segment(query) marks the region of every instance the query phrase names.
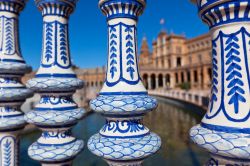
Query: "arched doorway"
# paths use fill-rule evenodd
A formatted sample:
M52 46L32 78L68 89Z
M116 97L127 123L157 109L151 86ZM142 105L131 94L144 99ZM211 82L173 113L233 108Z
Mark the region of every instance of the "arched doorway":
M148 88L148 75L147 74L143 74L143 79L142 80L144 85L147 90Z
M166 74L166 87L170 87L170 74Z
M158 76L158 82L159 80L158 85L159 87L163 87L163 76L164 75L160 74Z
M190 84L191 80L191 75L190 71L187 71L187 80Z
M153 74L149 77L151 78L151 88L154 89L156 88L156 78L155 74Z
M181 72L181 83L184 83L185 82L184 73L185 72Z

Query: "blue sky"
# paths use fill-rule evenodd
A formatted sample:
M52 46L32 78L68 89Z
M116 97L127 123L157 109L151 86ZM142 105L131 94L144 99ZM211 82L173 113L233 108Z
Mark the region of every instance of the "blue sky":
M107 41L106 20L99 9L97 0L79 0L75 11L70 18L70 40L71 56L73 60L73 63L82 68L88 68L106 65L107 53ZM189 0L148 0L144 14L140 17L138 27L138 34L139 46L144 35L146 36L150 45L154 39L155 39L162 28L160 24L161 18L165 19L164 29L168 32L173 32L177 34L184 34L189 38L197 36L202 34L208 32L207 25L203 24L197 15L197 11L196 6L190 3ZM20 36L22 53L27 63L35 69L39 66L41 54L42 30L42 18L41 14L36 7L34 1L32 0L27 2L26 7L20 16Z

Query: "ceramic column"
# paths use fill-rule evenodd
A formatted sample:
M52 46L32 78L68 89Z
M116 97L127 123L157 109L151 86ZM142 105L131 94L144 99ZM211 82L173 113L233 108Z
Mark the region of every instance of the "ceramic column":
M26 89L24 85L21 82L21 77L26 73L31 71L31 68L25 64L25 62L22 57L19 46L19 37L18 24L19 14L25 6L25 1L15 0L11 1L7 0L1 0L0 3L0 118L0 166L14 166L18 165L19 135L20 131L24 128L26 123L24 119L24 115L20 108L23 103L24 103L26 98L31 97L32 93L30 90Z
M90 102L91 108L97 112L103 114L106 119L106 123L97 134L91 137L88 142L88 147L91 152L107 161L109 165L129 166L130 165L141 165L144 159L155 153L159 150L161 143L159 136L149 131L149 129L143 125L142 120L143 116L157 107L157 101L148 95L146 90L142 83L138 70L137 59L137 42L136 38L137 28L137 20L140 13L141 15L146 4L146 0L100 0L99 5L103 13L107 16L108 28L109 48L108 63L105 83L98 97Z
M250 114L250 72L249 68L250 58L249 60L250 52L250 2L247 0L224 0L216 1L198 0L197 3L202 20L209 25L212 37L212 59L213 69L212 90L209 108L200 125L193 127L190 132L190 135L193 141L210 152L212 156L211 162L213 162L219 165L229 164L246 165L250 164L250 126L249 122Z
M41 95L40 102L36 105L34 110L25 116L27 122L34 124L42 130L42 134L38 141L32 144L29 148L28 153L31 158L40 162L44 165L71 165L72 161L83 148L83 141L79 140L72 136L71 129L82 117L84 113L84 110L80 109L73 100L72 96L76 89L83 87L83 82L77 78L75 73L73 72L70 58L68 28L68 21L69 15L73 12L77 0L66 1L64 0L37 0L36 3L43 16L43 42L42 57L40 67L35 77L27 82L27 86Z

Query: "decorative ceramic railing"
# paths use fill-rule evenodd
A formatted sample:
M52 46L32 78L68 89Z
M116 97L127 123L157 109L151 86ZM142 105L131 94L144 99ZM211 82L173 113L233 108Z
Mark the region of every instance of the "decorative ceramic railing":
M28 122L34 124L42 130L42 134L38 141L30 146L28 152L30 157L35 160L39 161L44 165L70 165L75 157L83 148L83 140L78 140L71 135L71 127L75 125L77 121L81 119L84 114L84 110L78 108L77 104L73 101L72 96L76 89L83 87L83 82L77 78L71 67L71 62L69 50L68 23L68 17L74 10L77 0L37 0L36 3L43 16L43 44L41 64L35 78L28 81L27 86L41 95L40 102L36 105L35 110L29 113L25 117Z
M25 6L25 0L1 0L0 3L0 118L0 166L11 166L18 165L19 136L20 131L24 128L26 123L24 119L24 115L21 111L20 108L26 98L30 97L32 95L32 91L26 89L24 85L23 86L20 79L23 75L31 70L31 68L25 64L25 62L22 57L19 46L19 33L18 28L19 14Z
M212 87L210 105L208 110L200 125L193 127L190 132L190 135L193 141L210 152L212 156L209 164L220 165L233 164L244 165L248 165L250 162L250 126L249 122L250 114L250 72L249 68L250 44L250 4L249 0L197 0L197 3L202 20L209 25L212 38L212 43L213 83Z
M137 58L137 43L136 39L137 27L137 20L139 15L141 15L146 4L146 0L100 0L99 6L104 14L107 16L108 28L108 42L109 47L108 62L105 82L99 96L90 103L92 109L99 113L102 113L106 119L106 123L99 132L99 133L91 137L88 142L88 147L91 152L107 161L109 165L122 165L126 166L131 165L141 165L144 159L157 152L161 145L161 141L158 135L149 131L142 123L142 117L147 113L153 110L157 107L157 101L153 98L149 96L141 81L138 69Z

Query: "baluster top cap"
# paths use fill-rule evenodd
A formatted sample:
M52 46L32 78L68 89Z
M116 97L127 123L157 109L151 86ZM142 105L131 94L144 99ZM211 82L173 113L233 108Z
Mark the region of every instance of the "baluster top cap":
M24 7L26 2L28 1L26 0L0 0L0 11L5 11L17 13L23 10Z
M58 15L67 16L72 13L75 8L76 4L79 1L77 0L35 0L35 2L40 11L43 11L43 15Z
M197 3L198 7L201 12L201 10L205 10L207 9L215 6L219 4L222 4L226 2L241 1L243 1L241 0L191 0L191 2L196 3ZM246 1L246 0L242 0L244 1Z
M196 3L198 7L200 17L205 23L209 25L210 28L232 23L245 21L250 20L250 15L249 11L250 5L250 1L248 0L191 0L191 2Z
M142 14L144 9L146 5L146 0L100 0L99 2L99 6L102 11L108 18L108 19L119 18L130 18L135 19Z

